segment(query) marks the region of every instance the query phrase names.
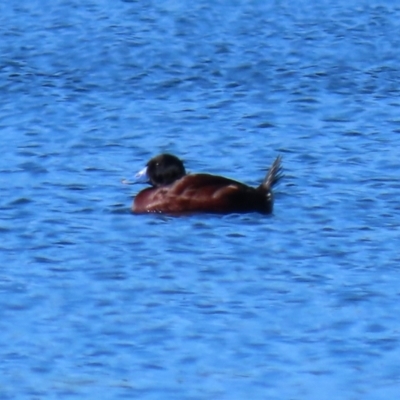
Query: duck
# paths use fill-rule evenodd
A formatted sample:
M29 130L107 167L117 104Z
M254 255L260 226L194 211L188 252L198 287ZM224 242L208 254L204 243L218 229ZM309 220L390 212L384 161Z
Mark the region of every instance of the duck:
M221 176L204 173L187 174L183 162L175 155L164 153L154 157L147 162L146 166L135 175L136 182L146 182L151 186L143 189L135 196L131 210L134 214L153 213L182 214L187 213L216 213L221 214L259 212L265 214L270 214L273 210L274 198L272 189L282 178L281 156L279 155L272 164L263 180L258 187L252 187L232 179Z

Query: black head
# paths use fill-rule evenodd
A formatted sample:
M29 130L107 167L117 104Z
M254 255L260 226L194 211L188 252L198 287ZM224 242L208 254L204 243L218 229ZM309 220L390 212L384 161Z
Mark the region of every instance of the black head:
M183 163L180 159L173 155L167 154L161 154L151 159L147 164L147 176L150 182L154 186L161 186L170 184L186 175L186 172Z

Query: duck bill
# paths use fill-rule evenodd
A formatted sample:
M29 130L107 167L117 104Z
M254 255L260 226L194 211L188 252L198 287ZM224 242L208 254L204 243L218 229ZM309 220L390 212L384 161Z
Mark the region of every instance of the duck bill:
M148 182L149 180L147 173L147 167L145 167L134 176L134 181L135 183L144 182Z

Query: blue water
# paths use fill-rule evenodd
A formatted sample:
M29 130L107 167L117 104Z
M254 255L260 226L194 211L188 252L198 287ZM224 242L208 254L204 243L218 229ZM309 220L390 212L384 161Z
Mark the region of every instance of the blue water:
M400 397L400 234L399 230L400 110L400 2L390 0L304 1L174 1L6 0L0 4L0 153L1 202L0 285L0 399L11 399L202 399L359 400L394 399ZM257 186L276 155L282 154L286 176L277 189L274 214L174 217L158 215L132 215L129 211L133 196L144 186L121 185L121 179L132 177L151 157L166 150L183 158L189 171L218 173Z

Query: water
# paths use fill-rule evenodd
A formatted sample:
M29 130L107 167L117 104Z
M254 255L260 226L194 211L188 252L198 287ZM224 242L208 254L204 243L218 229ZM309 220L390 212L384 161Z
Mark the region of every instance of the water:
M326 2L287 1L255 2L111 1L4 1L0 6L1 173L0 368L0 399L9 399L269 399L380 399L400 396L399 301L399 202L400 64L398 26L400 7L399 2L373 0ZM129 211L133 195L143 187L121 185L121 181L137 172L149 158L166 150L183 158L189 171L218 173L257 186L276 154L282 154L286 177L277 189L274 216L246 215L172 217L156 215L133 216Z

